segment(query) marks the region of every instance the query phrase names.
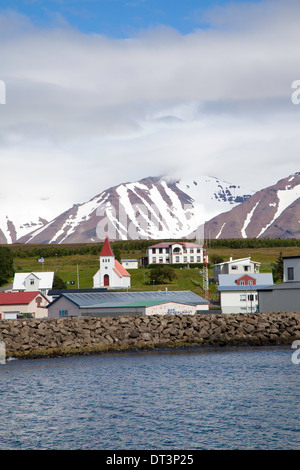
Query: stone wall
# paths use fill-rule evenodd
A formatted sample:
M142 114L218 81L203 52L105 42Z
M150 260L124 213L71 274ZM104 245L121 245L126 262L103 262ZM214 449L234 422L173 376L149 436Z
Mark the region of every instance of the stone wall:
M90 317L52 319L5 320L0 322L0 341L4 341L7 357L31 357L56 356L70 354L80 354L107 351L119 351L133 349L145 349L171 347L196 346L255 345L278 345L282 344L291 345L293 341L300 338L300 313L283 312L263 314L238 314L226 315L222 314L146 316L136 317L130 316L98 318Z

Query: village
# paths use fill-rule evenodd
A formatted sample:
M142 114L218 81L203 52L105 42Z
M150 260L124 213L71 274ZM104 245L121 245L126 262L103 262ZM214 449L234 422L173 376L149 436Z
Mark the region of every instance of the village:
M140 258L116 258L111 242L106 238L98 255L98 269L90 268L89 272L90 282L80 283L81 266L76 266L76 276L59 287L55 281L61 274L58 256L51 271L44 267L45 259L36 260L37 269L30 271L23 269L16 270L12 284L0 292L0 320L31 318L41 319L50 318L94 316L99 317L114 317L122 315L172 315L239 314L298 311L300 303L300 255L294 254L282 257L282 282L275 282L271 270L261 272L261 262L252 259L251 255L238 258L231 256L221 262L210 262L210 253L206 245L188 241L166 241L150 244ZM158 282L154 275L161 267L166 274L170 266L169 273L174 277Z

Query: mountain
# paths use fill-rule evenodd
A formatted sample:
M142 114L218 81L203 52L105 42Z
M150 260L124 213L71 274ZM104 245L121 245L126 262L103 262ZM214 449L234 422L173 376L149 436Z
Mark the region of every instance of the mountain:
M47 220L37 216L36 220L30 221L26 220L26 214L21 214L17 221L14 217L10 217L6 215L0 215L0 244L10 244L15 243L21 238L25 237L33 231L43 227L48 223Z
M104 191L84 203L75 205L48 223L40 223L37 229L23 235L16 240L20 243L58 243L87 243L101 241L108 235L110 240L125 239L153 239L182 238L195 231L197 227L217 215L238 206L254 193L239 186L222 181L215 177L201 176L192 180L167 177L148 177L136 182L129 182L115 186Z
M298 172L279 181L274 185L261 190L257 192L245 201L228 212L220 214L214 217L205 224L205 231L206 235L213 239L226 238L300 238L300 173Z

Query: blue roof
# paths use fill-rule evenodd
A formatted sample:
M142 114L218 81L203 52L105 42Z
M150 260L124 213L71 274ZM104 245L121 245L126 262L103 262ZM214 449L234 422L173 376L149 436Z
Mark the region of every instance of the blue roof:
M141 306L146 306L150 304L154 304L170 302L193 305L208 304L209 302L205 299L190 291L147 291L145 292L98 292L92 293L88 292L76 293L69 293L65 292L51 303L48 307L62 297L66 298L78 306L81 307L97 308L101 307L118 307L125 306L130 304L137 303Z

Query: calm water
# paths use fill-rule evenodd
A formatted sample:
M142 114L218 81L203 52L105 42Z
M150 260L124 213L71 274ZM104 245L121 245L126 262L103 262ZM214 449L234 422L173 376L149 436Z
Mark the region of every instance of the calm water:
M0 415L0 449L98 449L133 450L150 449L300 449L299 413L300 393L300 366L292 363L292 350L288 348L220 348L215 349L118 354L33 360L22 360L10 361L0 367L1 410Z

